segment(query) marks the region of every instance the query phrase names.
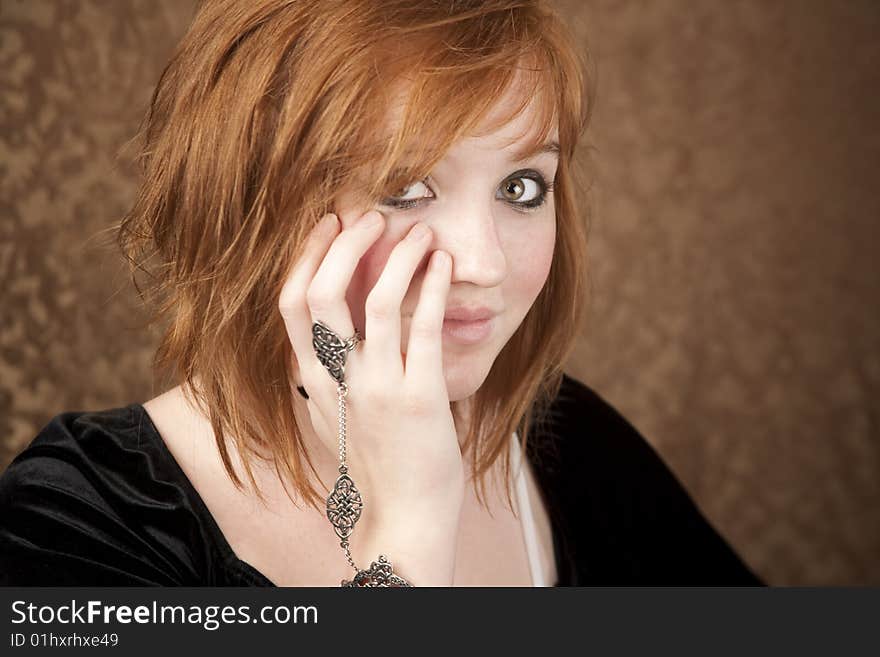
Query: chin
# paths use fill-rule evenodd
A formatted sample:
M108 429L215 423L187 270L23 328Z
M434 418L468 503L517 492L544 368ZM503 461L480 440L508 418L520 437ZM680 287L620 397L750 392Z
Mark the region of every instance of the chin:
M446 383L449 402L457 402L471 397L482 386L488 374L493 361L486 357L484 366L483 359L460 357L447 360L444 364L444 376Z

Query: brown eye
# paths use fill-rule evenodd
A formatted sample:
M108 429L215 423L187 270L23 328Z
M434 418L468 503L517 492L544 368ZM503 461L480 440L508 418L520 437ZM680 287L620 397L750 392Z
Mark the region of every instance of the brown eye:
M516 179L511 179L506 182L503 187L503 192L506 198L513 201L517 201L523 193L526 187L522 183L521 179Z
M517 176L509 178L503 182L499 191L503 200L519 205L527 205L541 202L544 192L549 188L543 181L543 179L537 179L530 176Z
M544 176L536 170L530 169L513 172L506 180L501 183L495 197L505 202L516 210L526 212L537 209L544 205L547 195L553 191L553 184L546 182Z

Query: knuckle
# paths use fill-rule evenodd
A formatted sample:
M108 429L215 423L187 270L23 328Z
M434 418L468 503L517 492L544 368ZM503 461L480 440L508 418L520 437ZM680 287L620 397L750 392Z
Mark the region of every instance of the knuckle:
M287 286L283 288L278 300L278 309L284 314L296 311L299 305L299 295L297 290L291 286Z
M365 302L365 314L371 318L381 320L386 320L391 318L395 311L395 306L393 302L386 298L371 292L368 296Z
M320 311L327 310L331 304L331 294L324 288L313 285L308 288L306 295L306 300L309 307L310 308L315 311Z

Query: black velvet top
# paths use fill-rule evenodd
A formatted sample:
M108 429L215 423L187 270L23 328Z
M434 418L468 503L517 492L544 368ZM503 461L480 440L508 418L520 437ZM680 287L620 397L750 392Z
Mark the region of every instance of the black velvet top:
M208 509L167 448L142 405L134 403L124 407L90 412L67 412L54 416L0 477L0 585L93 585L274 586L268 578L234 554ZM547 418L530 433L527 453L550 515L559 586L612 585L763 585L698 509L681 484L650 444L619 414L587 386L567 376Z

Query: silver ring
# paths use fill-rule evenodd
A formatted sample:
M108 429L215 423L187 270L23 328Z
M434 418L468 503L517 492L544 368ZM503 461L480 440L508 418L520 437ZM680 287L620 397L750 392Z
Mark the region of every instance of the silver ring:
M356 328L354 335L346 340L344 340L324 323L320 321L314 321L312 328L313 338L312 342L317 358L326 369L332 378L339 384L344 384L344 370L348 351L353 351L357 344L363 340L361 335Z

